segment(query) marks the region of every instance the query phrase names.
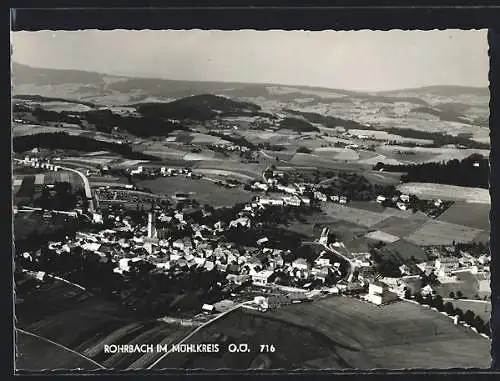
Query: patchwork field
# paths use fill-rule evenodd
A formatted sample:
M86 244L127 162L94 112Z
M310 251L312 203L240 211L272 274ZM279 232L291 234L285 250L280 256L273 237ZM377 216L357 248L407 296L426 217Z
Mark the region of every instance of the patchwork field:
M438 221L432 220L425 223L417 230L407 237L408 241L422 246L445 245L451 245L455 242L461 242L465 243L473 241L478 234L482 232L481 230L459 225Z
M455 202L452 206L439 216L438 220L451 223L467 226L478 229L486 230L490 230L489 215L491 207L489 204L481 204L475 203L475 204L463 202Z
M490 345L488 340L461 326L455 326L449 318L422 306L406 302L399 302L382 307L344 297L329 297L314 302L284 306L276 310L263 313L247 311L236 311L194 335L188 343L213 342L221 337L229 342L248 342L252 352L231 357L226 351L220 356L197 354L193 356L173 354L158 364L156 368L197 367L202 362L211 369L222 368L242 369L255 362L260 364L262 368L327 368L334 369L359 368L363 369L384 368L394 369L413 368L440 368L469 367L488 368L490 361ZM277 352L258 355L259 344L274 343Z
M401 192L413 194L422 199L437 199L457 201L464 201L469 203L490 204L490 199L489 190L480 188L473 188L431 183L404 183L397 187Z
M486 231L477 228L430 219L422 213L415 213L389 208L384 208L377 204L359 202L350 204L353 206L343 206L336 204L324 204L323 209L328 217L338 221L343 221L349 224L349 230L356 226L364 232L365 237L374 240L386 241L390 243L395 242L399 239L404 239L417 246L450 245L454 242L469 242L476 241L484 235ZM346 235L351 238L360 238L360 234L353 237ZM336 232L336 227L332 230Z
M252 193L236 188L230 189L222 187L208 180L197 180L181 177L166 177L150 180L144 180L136 182L138 186L148 188L154 193L163 195L172 196L176 193L188 193L202 205L206 203L215 206L231 206L237 203L250 201L254 197Z
M74 173L70 172L59 171L57 172L45 172L36 174L24 175L14 175L12 179L13 191L14 200L24 198L32 199L35 192L35 188L44 184L52 184L56 182L70 182L75 190L76 189L84 186L80 177Z

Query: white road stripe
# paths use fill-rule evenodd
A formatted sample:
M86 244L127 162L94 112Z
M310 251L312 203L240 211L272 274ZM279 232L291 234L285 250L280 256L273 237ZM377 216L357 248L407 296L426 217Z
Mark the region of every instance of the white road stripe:
M34 184L36 185L40 185L44 183L44 176L45 178L44 174L37 174L35 177L35 179Z

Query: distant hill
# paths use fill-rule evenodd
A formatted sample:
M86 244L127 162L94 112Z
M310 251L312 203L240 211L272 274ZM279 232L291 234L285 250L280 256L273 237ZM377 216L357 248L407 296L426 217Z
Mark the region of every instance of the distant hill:
M145 103L134 105L139 113L145 116L149 116L182 120L186 119L197 120L209 120L219 115L245 113L257 113L261 110L261 106L246 102L237 102L225 97L208 94L202 94L184 98L166 103Z
M477 87L442 85L444 86L431 86L415 88L404 89L379 92L376 94L383 95L387 95L405 93L424 93L450 97L455 96L466 94L470 94L480 96L490 96L489 88L485 87Z
M424 95L434 95L452 97L462 95L489 96L488 88L457 86L435 86L377 92L365 92L312 86L269 84L255 84L231 82L173 80L154 78L135 78L77 70L36 68L12 62L13 94L17 93L16 89L25 85L40 86L40 92L32 91L28 93L61 98L61 92L57 93L58 88L70 85L75 85L70 92L72 98L81 93L89 100L95 97L118 94L128 96L130 101L142 100L151 97L176 99L195 95L208 94L224 95L234 98L259 98L282 102L288 102L301 98L311 98L310 103L349 102L355 99L365 102L375 102L392 103L398 101L408 102L421 106L429 106ZM270 91L277 88L281 91ZM53 88L47 88L48 84Z
M13 62L11 66L13 85L32 84L41 86L50 85L72 84L89 85L104 84L104 79L105 75L92 72L77 70L35 68Z

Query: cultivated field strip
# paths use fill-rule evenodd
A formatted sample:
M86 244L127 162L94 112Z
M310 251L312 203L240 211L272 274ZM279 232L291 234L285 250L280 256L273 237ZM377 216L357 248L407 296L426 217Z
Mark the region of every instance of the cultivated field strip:
M462 242L466 243L474 240L483 231L481 230L468 227L439 221L432 220L423 224L418 230L406 237L407 240L418 245L424 246L445 245L451 245L455 242Z
M358 209L340 205L329 203L324 206L324 210L328 216L338 220L342 220L362 226L371 227L379 223L388 217L380 213L372 212L365 210Z
M488 230L490 229L489 216L491 205L487 204L470 203L462 202L455 202L452 206L439 216L438 220L441 221L470 227L478 229Z
M491 201L488 189L464 187L450 185L431 183L418 183L408 183L402 184L397 187L401 192L413 194L420 198L427 199L437 199L459 201L463 201L471 203L479 203L490 204Z

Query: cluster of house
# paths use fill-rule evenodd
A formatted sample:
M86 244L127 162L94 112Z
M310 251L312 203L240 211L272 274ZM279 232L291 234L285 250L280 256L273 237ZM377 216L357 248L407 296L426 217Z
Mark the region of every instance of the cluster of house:
M233 243L223 242L220 238L226 229L237 226L250 227L252 223L252 217L265 207L251 202L234 219L227 223L219 221L211 226L188 223L181 211L161 212L154 215L150 212L147 226L140 224L136 225L127 213L112 212L107 215L107 219L113 222L113 226L98 233L90 233L78 232L74 240L66 238L63 242L51 242L48 248L59 254L70 253L77 247L83 250L84 254L97 256L100 262L112 262L116 265L114 272L120 274L130 270L131 266L144 261L154 265L158 271L174 274L195 269L209 271L216 270L225 274L228 282L238 285L248 282L262 286L272 283L279 274L285 274L293 281L310 282L315 281L321 284L340 276L340 265L331 253L323 251L312 264L304 258L295 258L289 250L268 248L269 237L260 237L252 247L235 247ZM174 225L180 230L190 227L193 233L182 238L175 239L169 236L163 238L156 229L156 223L169 223Z
M126 170L132 175L137 175L154 177L159 176L165 177L180 176L185 176L191 178L197 179L201 178L201 175L194 174L191 169L187 168L179 168L165 167L165 166L158 168L147 168L143 166L138 166L134 169L130 168Z
M460 272L470 272L471 274L490 273L490 266L491 256L486 254L481 255L477 258L464 251L460 251L460 257L452 256L444 256L437 254L437 250L435 250L437 258L433 261L422 262L416 265L420 270L428 275L435 274L439 279L444 281L454 277L453 276Z
M53 171L57 171L60 170L60 166L58 166L50 162L49 160L37 157L24 156L26 157L21 161L24 165L33 167L34 168L38 168L45 169Z
M376 199L377 204L378 203L383 203L387 201L391 201L392 202L401 210L408 210L410 206L410 196L406 194L402 194L398 196L393 196L392 198L388 198L382 195L378 195Z
M245 146L241 146L233 143L227 143L223 143L213 144L209 146L210 149L219 151L238 152L247 152L251 149Z
M311 199L305 196L306 193L312 193L313 199L322 202L331 201L342 204L347 204L347 196L339 195L328 196L320 191L312 189L310 184L299 183L289 184L285 184L283 172L275 172L270 176L265 177L265 182L256 181L251 185L251 189L256 191L271 192L269 191L282 192L285 196L278 198L269 197L261 198L262 202L274 205L286 205L299 206L303 204L310 205Z

